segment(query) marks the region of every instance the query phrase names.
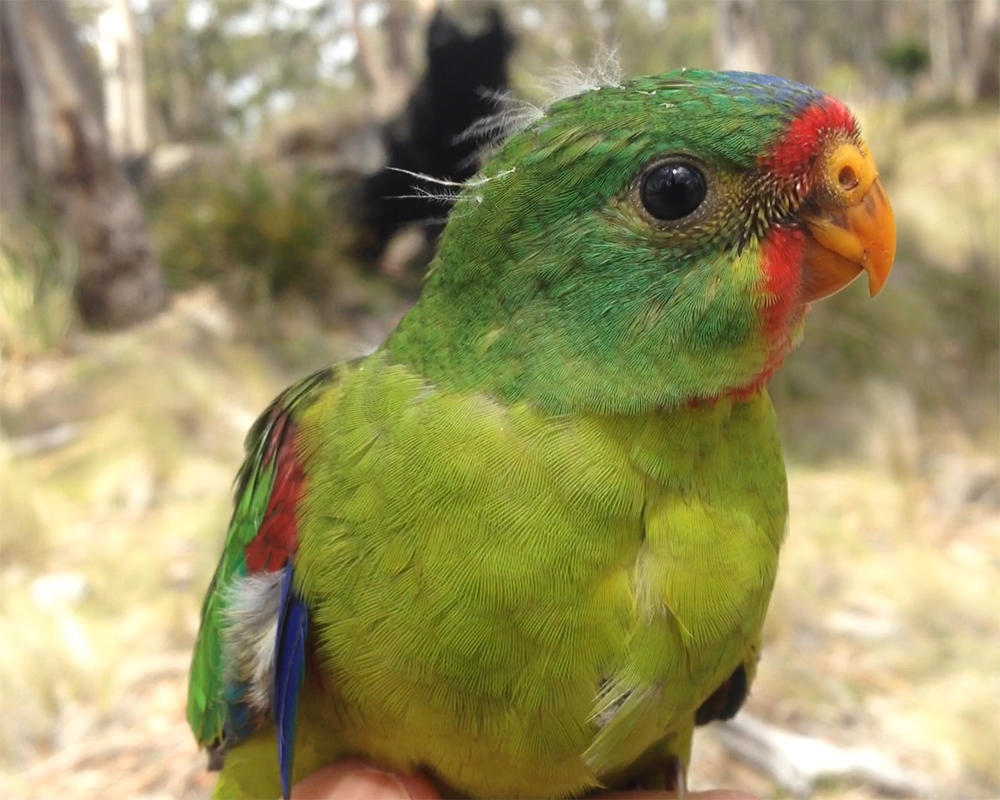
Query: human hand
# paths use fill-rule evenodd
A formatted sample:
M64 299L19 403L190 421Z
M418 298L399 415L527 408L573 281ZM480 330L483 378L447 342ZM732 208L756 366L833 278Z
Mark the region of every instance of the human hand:
M292 800L438 800L439 796L436 790L427 779L417 773L402 774L382 770L360 759L348 759L317 770L294 786L291 793Z
M426 778L416 773L406 774L387 772L359 759L349 759L318 770L294 786L291 800L438 800L439 794ZM713 790L704 792L689 792L684 795L689 800L757 800L751 795L733 790ZM670 800L678 796L674 793L651 791L631 791L600 796L605 800Z

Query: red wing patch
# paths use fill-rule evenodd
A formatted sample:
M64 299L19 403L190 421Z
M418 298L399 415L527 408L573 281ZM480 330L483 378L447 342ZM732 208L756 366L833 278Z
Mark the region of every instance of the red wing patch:
M295 436L298 428L289 418L286 412L280 412L281 416L270 435L265 449L264 463L273 463L274 477L267 506L256 537L244 548L244 555L249 572L267 571L272 572L282 569L297 549L297 525L296 510L303 491L305 479L303 465L295 451Z

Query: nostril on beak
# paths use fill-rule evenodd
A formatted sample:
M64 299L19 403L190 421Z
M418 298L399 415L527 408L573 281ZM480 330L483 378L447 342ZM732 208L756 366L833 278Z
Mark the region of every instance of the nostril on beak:
M838 182L842 190L849 191L855 188L859 182L856 172L850 165L846 165L840 169L838 176Z

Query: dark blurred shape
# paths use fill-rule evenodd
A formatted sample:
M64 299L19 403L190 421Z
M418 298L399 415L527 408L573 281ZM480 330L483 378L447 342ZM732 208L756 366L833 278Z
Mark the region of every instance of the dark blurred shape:
M427 70L417 84L401 113L382 128L380 135L386 154L385 165L350 188L347 206L359 227L357 254L367 265L378 266L394 235L409 224L421 224L425 243L430 246L439 234L451 203L419 196L421 191L435 188L396 170L401 169L459 183L474 175L478 167L476 152L481 143L474 138L460 136L476 121L496 112L495 94L506 90L508 82L507 63L514 41L497 7L465 9L463 16L439 7L432 18L427 32Z
M724 683L707 699L701 704L696 713L696 725L704 725L714 721L728 720L735 716L742 706L748 696L748 686L746 668L741 664Z
M973 99L996 102L1000 99L1000 43L1000 3L995 0L977 0L972 26L974 31L973 40L970 48L973 65Z

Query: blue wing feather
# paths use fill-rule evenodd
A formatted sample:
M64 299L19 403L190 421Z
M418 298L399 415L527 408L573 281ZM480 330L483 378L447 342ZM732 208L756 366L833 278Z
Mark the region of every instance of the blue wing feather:
M289 561L284 568L279 609L272 696L272 713L277 730L278 757L283 797L288 800L290 793L299 701L305 670L308 611L305 605L296 595L292 586L292 566Z

